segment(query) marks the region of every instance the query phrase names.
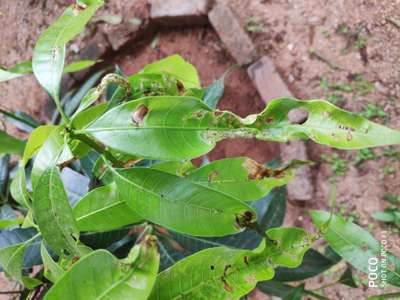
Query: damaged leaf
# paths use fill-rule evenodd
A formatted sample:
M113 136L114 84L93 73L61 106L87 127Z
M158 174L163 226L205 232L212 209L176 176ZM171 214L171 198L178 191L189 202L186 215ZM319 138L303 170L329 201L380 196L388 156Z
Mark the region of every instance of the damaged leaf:
M149 299L155 299L159 300L180 298L191 299L236 299L249 293L259 281L271 280L274 276L274 270L277 266L296 267L301 263L303 255L310 247L310 237L302 228L276 228L267 231L267 235L277 243L267 243L263 242L254 250L242 250L223 247L208 248L183 259L158 275L155 287Z
M110 299L129 299L146 300L150 294L156 278L159 262L159 255L157 251L156 241L153 236L147 236L143 242L136 246L131 250L131 254L125 259L120 261L113 255L105 250L98 250L90 253L74 264L71 269L66 272L56 284L54 284L46 294L44 300L72 299L81 300Z
M145 219L175 231L198 236L221 236L242 231L246 225L256 220L256 215L251 207L235 198L210 188L195 184L188 180L159 170L139 167L128 169L117 169L113 171L120 195L125 200L129 207Z
M273 100L261 114L249 116L243 119L229 112L214 111L197 98L160 96L142 98L138 100L125 103L109 111L85 129L80 131L94 137L109 147L127 154L150 158L166 160L175 160L195 158L204 154L213 149L217 141L229 138L254 138L270 141L279 141L283 142L303 138L310 138L319 143L342 149L355 149L396 144L400 144L400 132L372 122L354 114L342 110L323 100L301 101L290 98L282 98ZM302 124L290 124L288 117L289 111L296 108L301 108L308 111L308 120ZM140 125L132 121L132 114L142 105L148 109Z

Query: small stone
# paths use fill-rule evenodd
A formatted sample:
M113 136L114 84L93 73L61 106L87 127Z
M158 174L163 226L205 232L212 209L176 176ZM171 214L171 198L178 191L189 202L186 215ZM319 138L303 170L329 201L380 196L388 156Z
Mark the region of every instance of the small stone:
M191 25L204 25L208 23L207 14L209 10L210 5L208 0L150 0L151 7L150 14L151 19L155 22L159 24L164 26Z
M247 71L249 76L252 80L256 87L263 101L266 103L275 98L284 97L291 97L292 95L279 73L271 59L265 56L264 56L249 67Z
M230 8L222 3L218 2L210 12L209 17L210 22L218 34L228 51L237 62L238 64L242 66L251 64L258 57L256 48L248 35L238 22L237 18Z

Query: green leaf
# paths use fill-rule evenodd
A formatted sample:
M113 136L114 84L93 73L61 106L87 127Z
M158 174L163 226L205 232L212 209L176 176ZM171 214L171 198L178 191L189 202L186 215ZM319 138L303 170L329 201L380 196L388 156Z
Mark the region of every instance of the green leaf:
M290 140L308 137L319 143L343 149L355 149L400 143L400 132L388 128L369 121L363 118L335 107L329 103L321 100L301 101L290 98L282 98L273 100L261 114L248 116L245 120L229 112L214 111L199 99L190 97L158 96L160 97L148 97L124 103L107 112L87 128L76 132L91 135L105 145L123 153L141 157L165 160L180 160L194 158L207 153L214 148L216 142L228 138L257 138L263 140L284 142ZM308 110L308 120L302 124L291 124L288 119L288 113L295 108Z
M283 298L281 299L284 300L301 300L304 294L305 290L305 283L301 284L292 290Z
M214 109L217 107L218 103L223 96L225 88L225 79L233 69L235 67L231 67L218 79L213 82L205 91L205 94L203 99L206 104L210 107Z
M291 98L280 98L271 101L267 107L257 118L254 124L257 128L257 123L264 124L263 129L257 138L262 139L280 141L286 141L299 137L304 138L308 137L318 143L341 149L359 149L380 146L398 144L400 143L400 132L372 122L358 115L341 109L326 101L320 100L301 101ZM302 109L308 111L308 117L306 122L302 124L291 124L288 119L288 113L294 109Z
M396 292L394 293L390 293L384 294L373 296L368 297L367 300L376 300L393 299L398 299L400 296L400 292Z
M273 188L287 184L293 178L292 169L290 165L281 169L271 169L259 164L253 160L245 157L238 157L236 158L228 158L214 161L190 172L187 176L189 180L197 183L205 187L219 191L243 201L251 201L258 200L270 192Z
M258 222L262 230L266 230L270 228L279 227L283 224L286 212L286 189L282 187L283 188L277 188L271 191L266 197L270 198L266 211L262 215ZM256 204L260 202L256 202Z
M313 277L317 275L322 273L330 268L337 263L337 261L333 261L317 251L310 248L305 254L302 263L299 267L293 269L280 267L276 269L274 280L282 282L298 281Z
M20 140L9 135L5 132L1 130L0 131L0 155L3 154L15 154L22 155L23 152L25 147L25 141Z
M23 161L25 166L28 161L29 161L42 146L48 138L51 132L52 132L58 127L54 125L42 125L44 126L37 127L30 135L26 144L23 155Z
M371 215L373 218L379 221L384 222L393 222L395 219L395 217L393 213L389 212L373 212Z
M66 162L71 160L73 156L69 147L67 139L63 134L63 128L60 127L55 130L51 131L47 139L39 151L34 162L31 175L31 179L33 188L34 190L37 184L37 183L43 172L49 168L54 166L61 165Z
M79 61L75 61L68 65L64 67L64 73L69 73L78 72L84 69L91 67L99 62L101 62L101 60L94 60L96 61L90 60L81 60Z
M200 88L201 86L199 76L195 67L189 63L184 60L180 55L173 55L168 57L150 64L146 65L143 70L143 73L152 74L150 73L156 74L167 73L174 76L181 81L185 88Z
M147 299L154 284L158 269L159 257L154 237L149 236L139 245L133 248L129 256L120 262L110 253L104 250L97 250L82 258L77 262L73 266L48 292L43 299L47 300L71 299L80 300L111 299L116 300L132 299L139 300L143 300Z
M0 249L0 264L5 271L9 276L12 276L18 280L28 288L33 288L39 284L40 284L40 281L33 278L30 278L23 276L22 271L23 266L24 254L27 248L39 235L35 235L35 236L24 242L5 247Z
M124 201L119 199L115 183L100 187L93 190L83 197L73 209L74 215L77 221L78 229L81 231L107 231L142 221L141 218L132 210L129 207Z
M100 0L88 0L83 4L79 4L73 5L66 9L62 15L48 28L40 35L34 49L32 63L33 71L39 82L48 93L57 101L59 97L60 84L64 66L65 54L65 45L77 35L83 31L86 24L95 12L104 2Z
M274 273L273 267L278 265L297 266L301 261L302 257L309 247L309 235L300 228L280 228L267 231L269 237L278 241L276 244L268 244L264 242L255 250L241 250L222 247L209 248L183 259L170 268L162 272L158 275L155 287L149 299L155 299L159 300L168 299L236 299L250 292L255 286L258 281L273 279Z
M118 189L122 197L131 208L145 219L178 232L200 236L220 236L240 232L246 224L255 220L255 213L251 207L230 196L215 190L195 184L188 180L162 171L148 168L137 167L132 169L113 170Z
M15 65L11 68L7 70L0 68L0 82L8 81L9 80L23 76L32 72L32 65L30 61L26 61Z
M67 255L74 255L79 256L79 252L77 246L77 242L79 238L79 232L65 191L57 167L51 167L44 171L39 180L37 186L34 190L33 200L33 208L34 214L37 224L44 239L52 249L60 256Z
M53 259L48 252L43 242L42 242L40 247L41 257L43 262L44 268L44 276L49 280L54 283L54 282L58 281L65 272L64 271Z
M22 218L18 218L20 219L0 219L0 230L5 229L9 229L7 228L13 227L22 223L24 219Z
M26 185L26 180L25 169L24 165L22 161L19 161L17 172L10 186L10 191L13 198L21 205L27 208L31 207L30 206L30 201L29 196Z
M333 214L328 226L326 224L330 217L329 212L317 211L312 211L311 214L314 224L319 228L325 230L324 234L324 238L329 244L340 256L357 269L369 275L369 259L378 259L381 255L381 245L370 233L358 226L350 222L347 222L342 218ZM400 260L388 251L386 252L387 258L387 266L386 270L387 278L387 282L396 286L400 286ZM378 269L378 276L380 273L380 262L377 265Z
M339 280L337 281L343 284L353 288L357 288L358 286L353 277L351 268L348 266L345 271L341 276Z

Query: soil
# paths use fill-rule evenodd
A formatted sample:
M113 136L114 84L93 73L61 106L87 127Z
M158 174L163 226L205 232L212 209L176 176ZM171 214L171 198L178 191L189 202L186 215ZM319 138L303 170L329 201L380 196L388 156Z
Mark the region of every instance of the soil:
M344 99L336 104L351 111L362 112L368 104L374 104L387 114L384 118L376 117L372 120L400 129L400 29L396 22L400 22L400 0L339 0L335 1L321 0L294 1L290 0L229 0L229 4L245 27L250 20L257 24L262 32L250 33L260 53L272 58L294 95L299 99L331 98L334 91ZM345 162L348 170L337 179L337 208L340 214L353 217L355 222L371 231L378 240L383 238L384 231L389 231L388 248L400 256L400 241L398 231L371 218L371 213L385 208L388 204L384 199L385 192L400 196L398 177L400 170L400 161L380 156L356 166L357 151L338 151L308 142L308 154L315 163L311 170L316 193L314 199L306 203L288 203L285 225L301 226L313 231L308 213L309 209L328 209L331 186L329 179L333 177L332 165L321 159L322 154L338 153ZM124 45L123 50L108 57L111 63L117 63L127 75L140 70L146 63L178 52L198 68L203 85L207 85L224 73L234 62L228 55L215 32L209 27L164 30L147 36L141 43ZM19 0L2 0L0 6L0 65L8 67L31 56L34 43L38 35L71 1ZM0 106L13 110L23 110L44 121L48 118L45 107L49 107L47 96L40 88L32 76L0 84ZM242 116L261 111L264 107L244 69L237 69L227 78L225 95L218 108L230 110ZM210 155L211 159L233 156L245 155L264 163L280 154L278 144L247 140L222 141ZM336 285L325 289L323 294L332 299L361 299L381 291L364 287L352 289L343 285ZM314 289L330 283L344 271L346 264L340 265L307 283L305 288ZM110 1L102 12L120 14L129 1ZM369 88L368 92L359 87L350 92L336 91L346 84L357 86L356 75L361 75ZM96 27L92 26L85 36L76 41L80 49L95 32L108 30L109 24ZM328 88L320 82L322 77L331 84ZM154 44L154 36L159 36L158 42ZM357 273L361 281L366 277ZM374 153L379 154L383 150L377 149ZM251 299L263 299L260 295ZM400 146L392 149L400 151Z

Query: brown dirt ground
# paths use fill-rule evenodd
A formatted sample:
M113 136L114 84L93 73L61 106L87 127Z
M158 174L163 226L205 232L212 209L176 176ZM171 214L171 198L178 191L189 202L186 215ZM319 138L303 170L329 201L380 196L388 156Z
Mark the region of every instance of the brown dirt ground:
M345 99L340 106L353 111L362 111L367 104L374 104L382 108L388 116L385 120L377 118L376 122L384 122L392 128L400 128L400 30L391 20L400 20L400 2L395 0L339 0L335 1L319 0L296 1L288 0L229 0L229 5L234 9L243 25L253 19L263 27L263 32L251 34L260 53L270 55L297 98L306 99L327 97L333 92L320 86L320 77L324 76L332 83L353 83L354 74L362 74L374 87L373 91L365 95L355 92L342 94ZM337 204L344 209L342 214L347 216L356 213L356 222L366 228L371 226L376 239L380 238L382 230L390 230L389 244L393 251L400 255L400 242L398 232L373 220L370 215L373 211L385 209L387 203L382 196L388 192L400 195L399 181L400 161L383 158L368 161L357 167L354 163L357 152L336 151L347 163L349 169L343 177L339 178ZM113 58L127 74L136 72L148 62L177 52L197 66L204 85L209 84L234 63L224 49L215 33L209 28L194 29L164 30L159 33L160 39L155 48L148 46L155 35L148 36L144 43L128 45ZM0 6L0 64L8 67L17 62L30 58L34 43L38 35L70 1L20 0L2 0ZM321 154L333 152L326 147L308 143L309 156L315 163L313 170L313 179L315 183L315 199L307 204L289 203L286 224L311 228L307 210L312 209L327 209L330 187L328 180L333 174L330 165L321 160ZM42 120L47 120L44 108L47 98L34 79L29 77L0 84L0 105L9 109L20 109L35 115ZM261 111L264 106L243 70L236 70L227 80L226 93L219 107L231 110L242 116ZM220 143L210 155L212 159L229 156L247 155L263 163L278 154L277 144L239 140ZM343 286L334 286L325 289L325 295L333 299L362 299L379 291L364 288L352 289ZM360 34L366 41L366 50L356 49L354 41L336 31L342 23L352 31L359 29ZM307 283L307 287L312 289L329 283L340 274L345 266L342 265ZM109 1L104 11L118 13L125 7L126 1ZM314 48L323 59L318 59L309 55L310 48ZM394 174L384 174L383 169L389 166L394 168ZM324 59L336 65L340 69L331 68ZM107 25L102 25L99 30L106 30Z

